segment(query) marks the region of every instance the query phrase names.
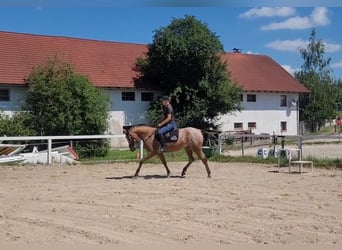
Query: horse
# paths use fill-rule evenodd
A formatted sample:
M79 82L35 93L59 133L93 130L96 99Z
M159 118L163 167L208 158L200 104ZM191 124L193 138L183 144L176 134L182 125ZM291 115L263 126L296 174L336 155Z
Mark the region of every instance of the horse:
M179 129L179 134L177 142L165 143L165 152L174 152L183 149L186 151L188 158L188 162L182 170L181 177L185 177L186 172L189 167L194 161L193 152L196 153L205 166L208 178L212 177L211 176L211 172L205 155L202 150L203 140L203 136L201 130L191 127L188 127ZM129 129L124 129L124 132L129 145L129 147L132 152L136 150L136 144L143 140L144 148L149 152L144 158L140 160L139 165L135 173L134 177L137 177L144 162L153 157L158 155L165 168L167 173L167 178L171 175L163 152L159 152L159 142L155 136L157 129L153 127L144 125L140 125L138 126L134 126Z

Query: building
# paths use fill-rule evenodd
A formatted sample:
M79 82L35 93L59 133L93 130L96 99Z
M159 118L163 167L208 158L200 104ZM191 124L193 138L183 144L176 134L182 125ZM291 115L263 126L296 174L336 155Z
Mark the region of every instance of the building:
M266 133L273 134L294 135L298 133L299 117L299 109L298 100L300 94L309 94L308 89L300 83L270 57L262 55L235 53L226 53L223 57L227 60L231 76L234 82L243 87L243 93L241 100L243 108L241 112L236 112L222 116L219 122L222 124L221 129L224 131L249 130L256 134Z
M123 126L132 124L147 123L146 112L151 100L157 98L160 92L153 87L138 81L138 74L135 70L135 63L137 58L143 56L147 49L147 45L112 42L63 37L37 35L7 32L0 32L0 110L8 114L20 110L21 104L25 97L27 87L24 80L29 74L33 67L44 62L50 57L56 56L74 65L76 71L81 74L87 75L95 86L106 90L110 94L111 106L109 121L108 132L114 134L122 133ZM228 69L231 73L232 77L237 84L241 85L244 91L242 98L244 109L240 112L221 116L222 130L243 130L249 127L256 133L276 133L297 134L298 116L297 102L299 93L308 93L307 89L299 83L279 65L270 58L266 56L235 53L225 53L222 58L228 61Z

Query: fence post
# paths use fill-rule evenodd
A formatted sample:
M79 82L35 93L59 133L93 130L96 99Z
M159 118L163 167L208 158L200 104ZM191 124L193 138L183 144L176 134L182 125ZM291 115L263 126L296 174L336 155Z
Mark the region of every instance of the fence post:
M222 152L222 147L221 134L219 134L218 137L218 144L217 151L219 152L217 152L220 156Z
M241 137L241 147L242 153L242 157L244 157L244 137Z
M47 164L50 165L52 162L52 138L49 138L48 141L48 147L47 158L48 156L47 160Z
M143 148L144 150L144 145L143 140L140 140L140 149L139 147L140 153L140 160L144 158L143 155L143 150L144 152Z
M299 136L298 141L298 147L300 150L300 154L299 152L300 156L299 154L299 159L302 159L302 148L303 140L303 136Z

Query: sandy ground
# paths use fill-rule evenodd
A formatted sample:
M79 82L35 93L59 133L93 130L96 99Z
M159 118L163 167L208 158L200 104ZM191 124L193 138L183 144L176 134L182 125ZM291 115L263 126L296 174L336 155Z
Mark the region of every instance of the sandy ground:
M136 163L120 163L109 165L51 166L23 167L0 166L0 243L96 243L162 244L167 243L257 243L342 243L342 171L336 170L315 169L313 173L289 174L284 167L279 174L274 166L242 163L236 164L210 163L213 177L209 180L201 163L197 161L189 169L187 178L178 178L184 163L169 163L173 176L164 179L164 168L160 165L148 164L143 167L140 178L134 179L128 177L135 171Z

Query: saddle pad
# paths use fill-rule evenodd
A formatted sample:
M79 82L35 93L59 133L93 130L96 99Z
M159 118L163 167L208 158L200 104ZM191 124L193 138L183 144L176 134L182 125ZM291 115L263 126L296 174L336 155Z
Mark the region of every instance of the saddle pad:
M168 132L164 135L164 139L166 143L173 142L177 142L179 137L179 130L178 128L173 130L169 132Z

